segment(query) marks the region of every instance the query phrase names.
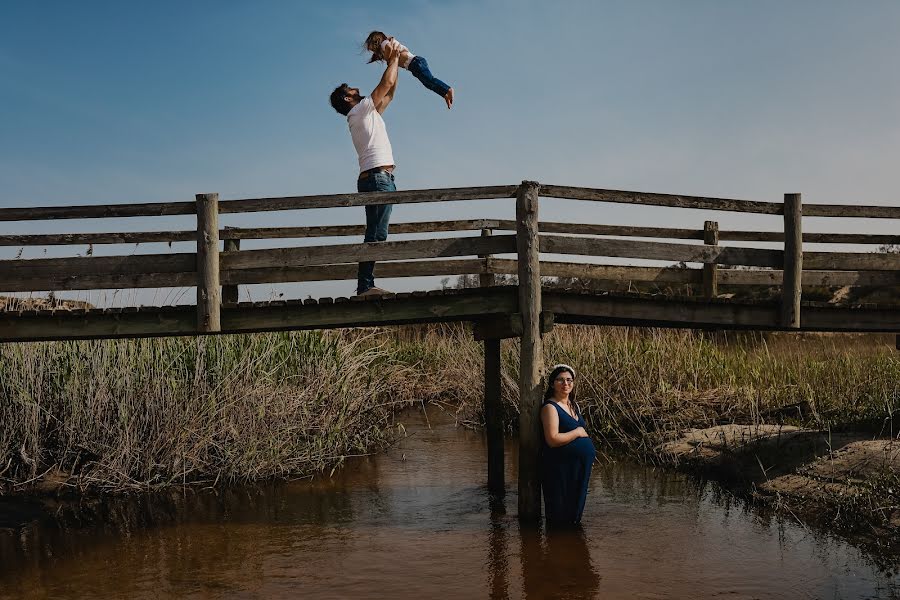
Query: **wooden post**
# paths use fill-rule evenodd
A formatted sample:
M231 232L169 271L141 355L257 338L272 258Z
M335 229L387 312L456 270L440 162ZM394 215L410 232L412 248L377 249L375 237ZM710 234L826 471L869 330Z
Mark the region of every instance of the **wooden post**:
M541 376L543 370L542 343L540 332L540 318L542 307L539 255L538 200L540 186L537 182L523 181L518 190L516 207L519 311L522 315L523 333L521 340L519 386L519 455L518 508L520 521L537 523L541 516L541 505L539 472L540 432Z
M201 332L217 332L221 330L220 313L220 296L218 214L218 193L196 194L197 225L197 329Z
M781 315L781 326L787 328L800 328L800 317L801 287L802 277L802 209L801 194L784 194L784 258Z
M491 254L486 254L484 255L478 255L480 259L484 259L485 272L479 275L479 283L480 287L490 287L495 285L495 278L493 273L489 271ZM492 229L481 229L481 237L492 236Z
M488 489L490 494L496 497L505 497L504 448L501 373L501 338L487 338L483 340L484 356L484 414L487 439L488 465ZM496 282L493 273L486 272L479 275L479 287L491 287ZM490 254L478 256L484 260L485 270L489 264ZM491 229L482 229L481 234L484 237L492 235Z
M237 303L239 300L239 289L238 285L222 286L222 303ZM236 252L240 250L240 239L234 239L224 238L224 252ZM225 229L227 235L228 226Z
M484 411L487 440L488 466L488 490L491 495L501 497L505 495L504 450L504 443L501 392L501 339L485 339L484 343Z
M718 296L717 281L717 264L713 263L707 263L703 265L703 293L705 298L714 298ZM718 223L714 221L705 221L704 226L704 245L710 245L717 246L719 242L719 230Z

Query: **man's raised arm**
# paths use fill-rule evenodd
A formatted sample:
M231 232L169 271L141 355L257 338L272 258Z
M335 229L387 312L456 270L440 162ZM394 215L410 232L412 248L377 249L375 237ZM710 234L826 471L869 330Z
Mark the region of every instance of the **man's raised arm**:
M376 109L379 113L383 113L393 98L397 83L400 52L398 51L396 43L392 43L387 45L385 49L385 58L388 64L380 82L376 87L371 94L372 99Z

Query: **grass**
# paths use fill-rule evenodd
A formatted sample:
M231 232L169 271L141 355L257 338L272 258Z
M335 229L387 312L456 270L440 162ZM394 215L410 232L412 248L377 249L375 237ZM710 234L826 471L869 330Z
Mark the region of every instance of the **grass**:
M191 482L309 475L335 468L345 457L379 450L393 440L392 415L399 408L417 401L436 402L457 413L460 422L476 426L482 424L482 348L464 325L160 339L0 344L0 490L25 489L38 479L56 475L63 485L80 489L129 490ZM545 363L566 362L577 368L579 403L599 446L656 461L655 447L670 431L725 422L758 422L784 418L808 426L837 428L882 423L889 430L900 404L900 353L884 340L863 336L719 336L690 331L615 328L559 327L545 338ZM503 386L507 429L516 430L518 343L503 343Z

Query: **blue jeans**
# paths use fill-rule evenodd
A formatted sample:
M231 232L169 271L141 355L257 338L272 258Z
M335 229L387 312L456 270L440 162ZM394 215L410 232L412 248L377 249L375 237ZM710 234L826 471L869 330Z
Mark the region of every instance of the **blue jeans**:
M450 88L450 86L433 76L424 57L420 56L416 56L409 64L408 69L412 75L416 77L426 88L436 93L443 98L447 93Z
M365 206L366 218L365 242L376 242L386 241L388 234L389 221L392 209L392 205L376 205L372 206ZM373 192L396 191L393 173L379 172L357 181L358 192ZM357 294L363 293L374 286L374 272L375 262L360 262L358 270L358 277Z

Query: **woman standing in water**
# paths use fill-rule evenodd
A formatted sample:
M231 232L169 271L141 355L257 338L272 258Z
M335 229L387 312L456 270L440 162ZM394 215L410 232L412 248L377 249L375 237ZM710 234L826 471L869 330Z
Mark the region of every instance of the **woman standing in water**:
M570 365L560 364L553 368L548 378L548 387L545 393L541 414L543 430L543 443L541 461L541 476L546 517L548 525L574 525L580 522L584 507L592 466L596 451L585 429L585 422L575 402L575 371Z

